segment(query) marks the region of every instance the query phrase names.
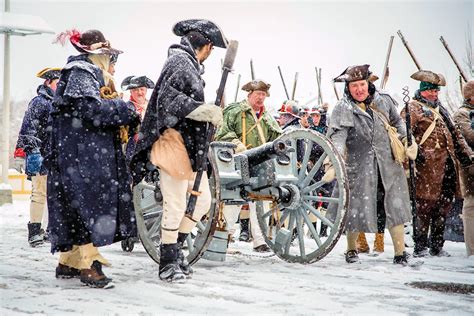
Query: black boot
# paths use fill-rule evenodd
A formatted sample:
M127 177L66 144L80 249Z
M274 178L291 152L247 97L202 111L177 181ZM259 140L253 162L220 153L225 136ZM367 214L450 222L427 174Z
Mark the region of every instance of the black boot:
M181 270L186 277L189 278L193 275L193 270L190 265L182 250L183 246L184 243L188 235L189 234L183 233L178 233L178 238L177 242L178 248L178 253L177 262Z
M323 223L321 223L321 226L319 236L322 237L326 237L328 236L327 231L328 226Z
M28 223L28 241L31 247L35 247L44 243L44 240L42 235L41 234L41 223Z
M347 263L357 263L361 262L359 260L358 254L356 250L348 250L345 254L345 259Z
M240 241L249 242L250 240L249 223L249 219L240 219L240 223L241 229L239 239Z
M177 282L179 283L185 281L185 276L181 270L177 262L178 254L178 243L172 244L160 244L160 255L159 274L159 278L164 281L173 282Z

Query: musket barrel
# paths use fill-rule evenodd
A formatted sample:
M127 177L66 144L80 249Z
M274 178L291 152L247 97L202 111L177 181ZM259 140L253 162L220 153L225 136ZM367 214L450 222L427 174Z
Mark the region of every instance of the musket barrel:
M402 41L402 42L406 48L410 56L414 62L418 70L420 70L422 69L420 65L417 60L408 44L400 30L397 33Z
M448 46L447 42L444 40L443 36L440 36L440 40L447 51L451 58L455 64L460 74L464 81L465 82L469 81L466 75L458 63L455 57Z
M387 54L385 62L384 69L381 82L380 83L380 89L382 89L385 87L387 79L388 79L388 66L390 58L392 48L394 37L395 36L391 36L390 39Z
M297 73L296 71L295 76L293 87L292 96L291 100L294 100L295 98L295 94L297 85L298 77L298 71Z
M285 93L288 100L290 99L289 96L287 88L285 83L284 78L282 74L282 72L280 66L278 66L278 70L279 70L280 77L282 81Z

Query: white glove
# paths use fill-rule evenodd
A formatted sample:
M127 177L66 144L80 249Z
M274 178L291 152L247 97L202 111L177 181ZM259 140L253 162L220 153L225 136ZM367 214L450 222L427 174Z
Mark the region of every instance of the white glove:
M415 160L417 156L418 152L418 146L416 142L412 141L412 143L409 147L407 144L407 141L405 137L403 140L403 141L405 145L406 156L411 160Z
M17 170L20 173L24 173L25 171L25 158L19 157L15 157L14 159L13 168Z
M223 123L223 113L222 109L214 104L202 104L186 116L186 118L198 121L205 122L209 122L217 127L221 126Z
M236 152L234 153L239 153L247 150L246 146L238 139L233 139L231 142L237 146L234 150Z

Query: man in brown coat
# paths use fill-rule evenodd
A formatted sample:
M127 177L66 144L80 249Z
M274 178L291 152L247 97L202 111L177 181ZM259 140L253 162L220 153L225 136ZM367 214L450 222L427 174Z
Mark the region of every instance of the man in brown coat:
M443 250L444 238L443 238L446 217L452 206L453 199L462 197L460 193L458 163L455 155L453 135L449 128L449 115L438 99L439 86L445 86L446 82L443 76L429 71L422 70L413 74L411 78L420 81L420 87L415 93L414 97L409 104L412 131L419 148L416 163L416 199L417 215L414 240L415 244L414 257L422 257L428 255L428 247L430 256L450 256L447 252ZM401 116L406 117L403 109Z
M463 210L464 235L466 248L468 256L474 256L474 164L469 167L461 169L461 187L464 199ZM472 150L474 150L474 127L472 124L474 117L470 120L470 112L474 114L474 80L470 80L463 88L463 92L464 102L458 111L454 114L454 118L457 129L458 128Z

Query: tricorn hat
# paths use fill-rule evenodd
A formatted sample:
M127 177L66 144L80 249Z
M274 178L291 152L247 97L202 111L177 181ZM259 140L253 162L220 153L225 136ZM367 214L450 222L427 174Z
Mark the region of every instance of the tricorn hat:
M269 84L262 80L258 79L257 79L249 82L242 86L242 90L245 91L249 92L256 91L261 91L265 92L267 96L270 96L269 91L271 84Z
M361 80L365 80L369 79L370 75L372 74L369 70L370 65L366 64L363 65L349 66L338 76L332 81L337 82L349 82Z
M376 75L371 73L369 76L368 81L372 83L373 83L379 79L380 78Z
M60 76L61 68L51 68L47 67L37 73L36 76L39 78L47 80L52 80L60 78Z
M112 48L110 43L105 37L101 31L97 30L89 30L81 34L78 30L74 29L59 33L55 41L56 42L60 42L63 46L68 37L71 43L79 52L84 53L95 54L99 54L118 55L124 52L117 49Z
M287 114L294 117L299 117L299 114L301 111L300 107L299 107L297 102L293 100L286 100L282 105L279 111L277 112L281 115Z
M411 78L419 81L428 82L438 86L445 86L446 84L446 80L442 74L438 74L428 70L419 70L409 77Z
M128 76L122 81L121 85L121 89L124 90L124 91L141 87L145 87L148 89L153 89L155 86L152 80L145 76Z
M224 35L224 34L217 24L211 21L203 19L188 19L176 23L173 27L173 33L178 36L184 36L190 32L193 31L199 32L209 39L215 47L227 48L228 44L228 41Z
M463 96L465 100L470 100L474 98L474 80L469 80L464 86L462 92L463 92Z

